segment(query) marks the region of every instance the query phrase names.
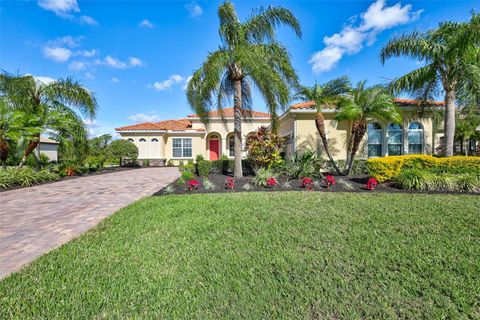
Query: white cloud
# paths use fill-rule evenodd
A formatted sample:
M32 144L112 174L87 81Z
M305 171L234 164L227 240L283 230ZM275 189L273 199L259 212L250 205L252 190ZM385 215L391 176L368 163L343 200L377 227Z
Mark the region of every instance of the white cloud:
M103 64L113 68L120 69L125 69L131 67L139 67L145 65L145 64L141 59L133 57L129 57L128 62L121 61L121 60L117 58L110 55L108 55L103 59L104 60L99 62L99 64Z
M44 47L43 50L43 55L47 58L57 62L63 62L68 61L71 56L72 56L72 52L71 50L67 48L57 47Z
M80 12L78 5L76 0L38 0L38 5L42 8L46 10L54 12L58 16L64 18L71 17L71 12Z
M145 63L140 59L135 57L129 57L129 65L133 67L139 67L144 66Z
M71 48L80 47L81 43L84 38L83 36L74 37L72 36L65 36L63 37L57 38L48 42L49 47L50 46L60 46L58 47L65 46Z
M79 20L80 24L92 25L97 25L99 24L95 19L91 17L86 15L83 15L79 17Z
M186 90L190 81L192 78L192 76L188 76L185 80L184 86L181 88L184 90Z
M171 75L168 79L161 81L156 81L152 84L148 86L152 88L156 91L162 91L170 88L174 85L180 83L186 79L179 75Z
M94 49L90 50L80 50L75 52L74 55L89 58L96 56L98 52Z
M87 72L85 74L85 78L89 80L91 80L95 78L95 75L93 73Z
M111 80L112 83L117 83L121 81L117 78L115 77L112 77Z
M139 27L154 28L154 27L153 23L146 19L145 19L138 24Z
M86 69L88 65L87 64L86 62L78 61L74 61L69 64L69 69L72 70L82 70Z
M42 76L33 76L33 77L35 81L46 85L56 81L56 80L50 77Z
M369 6L367 10L359 15L361 20L358 25L355 25L356 16L349 19L349 24L343 28L340 32L333 35L324 37L323 41L326 46L325 48L314 53L309 61L312 66L312 70L316 73L326 72L333 69L345 54L350 55L354 54L362 50L365 45L372 45L376 40L377 35L381 32L399 25L402 25L418 19L422 11L412 11L412 5L407 5L403 6L399 3L389 7L385 6L385 0L377 0Z
M148 114L142 113L136 113L138 114L134 114L126 118L136 123L151 122L156 122L160 120L160 117L156 114L152 113Z
M203 14L203 10L201 6L199 5L194 1L191 2L185 5L185 7L190 14L191 15L189 16L194 18L199 16Z
M37 0L37 4L42 8L46 10L54 12L58 17L72 21L82 24L91 25L98 25L98 23L95 19L91 17L86 15L76 16L75 13L79 13L80 9L78 5L77 0Z

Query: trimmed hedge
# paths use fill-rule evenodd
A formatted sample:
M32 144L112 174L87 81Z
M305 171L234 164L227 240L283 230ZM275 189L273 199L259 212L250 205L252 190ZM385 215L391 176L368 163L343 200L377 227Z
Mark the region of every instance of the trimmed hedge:
M212 164L210 161L200 160L202 161L198 161L197 164L198 175L202 177L206 177L210 174L212 166Z
M454 156L456 157L438 158L427 155L407 155L403 156L391 156L380 158L371 158L365 162L369 175L375 178L380 182L382 182L395 179L404 169L427 169L432 172L443 173L475 173L480 172L480 157Z

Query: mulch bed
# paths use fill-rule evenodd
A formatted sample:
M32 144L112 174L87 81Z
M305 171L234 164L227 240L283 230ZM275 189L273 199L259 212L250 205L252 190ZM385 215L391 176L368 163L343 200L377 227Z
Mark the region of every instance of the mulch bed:
M427 191L405 190L397 188L393 182L380 183L374 190L369 190L366 186L369 176L367 175L334 176L336 184L327 189L324 179L318 180L318 184L314 185L312 191L302 187L302 181L297 179L289 181L286 177L278 177L278 185L273 187L266 187L256 186L253 182L253 176L249 176L241 178L235 179L235 186L234 190L225 188L226 178L231 175L215 174L211 174L207 179L216 186L216 190L209 190L205 189L203 181L206 179L201 177L195 177L201 183L197 190L188 191L188 184L178 185L176 181L165 187L153 194L155 196L160 196L170 194L193 194L216 193L249 192L272 192L277 191L334 192L366 192L368 193L377 192L419 194L474 194L478 195L478 193L457 192L443 191ZM243 187L247 184L251 185L248 190ZM283 185L288 180L290 187ZM174 192L168 192L169 189Z

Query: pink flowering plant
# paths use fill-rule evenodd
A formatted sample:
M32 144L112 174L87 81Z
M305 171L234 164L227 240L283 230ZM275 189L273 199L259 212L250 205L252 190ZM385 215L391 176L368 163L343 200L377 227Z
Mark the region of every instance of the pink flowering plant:
M233 190L235 187L235 182L233 178L231 177L227 177L226 179L225 188L231 190Z
M192 179L188 181L187 184L188 191L198 190L199 186L200 186L200 182L199 181L195 179Z
M307 177L303 177L302 180L302 187L305 188L310 191L313 189L313 181L312 179Z
M374 178L373 177L371 178L367 181L367 185L366 186L368 190L374 190L378 184L378 181Z
M269 187L273 187L279 184L278 183L278 182L276 178L275 177L271 177L266 180L266 186Z
M329 175L325 178L325 180L327 188L330 188L331 186L336 184L335 179L333 176Z

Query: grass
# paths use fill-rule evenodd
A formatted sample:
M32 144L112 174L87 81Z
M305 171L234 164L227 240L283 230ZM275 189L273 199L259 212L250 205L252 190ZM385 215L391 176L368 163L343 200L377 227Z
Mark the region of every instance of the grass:
M150 197L123 209L83 236L42 257L18 273L14 274L0 283L0 319L117 318L215 319L220 318L250 319L271 318L295 319L408 318L480 318L480 312L480 197L464 195L427 195L296 192L272 192Z

